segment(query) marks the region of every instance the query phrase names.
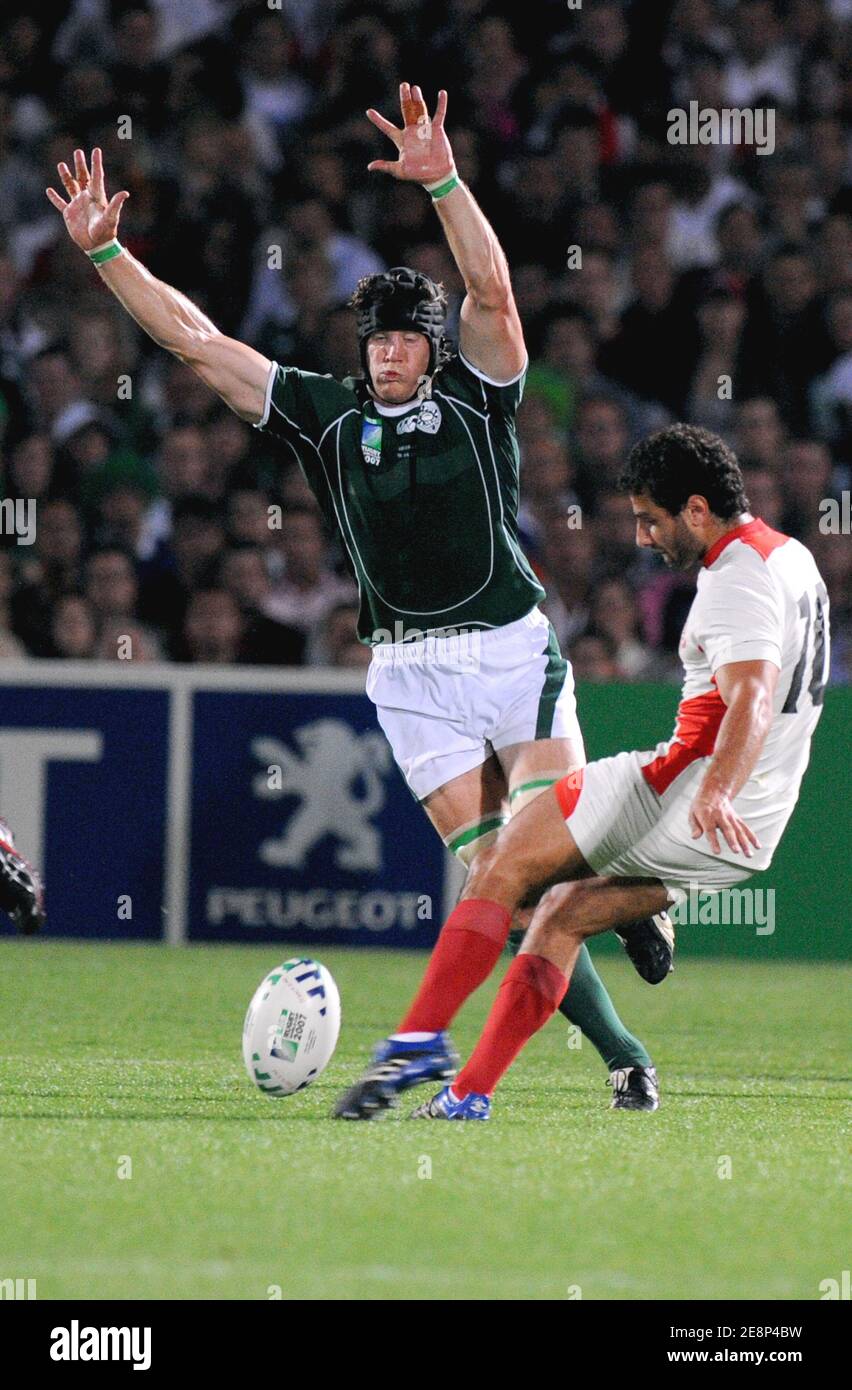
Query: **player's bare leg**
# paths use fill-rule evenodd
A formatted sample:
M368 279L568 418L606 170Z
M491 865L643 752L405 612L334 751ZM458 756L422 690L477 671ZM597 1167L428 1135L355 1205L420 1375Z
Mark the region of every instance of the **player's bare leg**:
M563 739L543 739L502 748L498 755L509 785L509 807L513 815L561 777L586 764L585 751L581 740ZM667 911L626 924L617 935L638 974L648 983L660 984L673 969L675 931ZM564 1007L560 1010L569 1017Z
M588 936L624 925L639 913L647 915L663 910L669 901L667 889L655 880L610 880L592 876L557 883L587 866L565 822L555 792L546 792L502 832L495 847L474 863L467 888L472 911L484 913L501 905L505 911L525 900L533 884L554 883L537 906L523 948L507 973L475 1052L452 1086L414 1113L422 1118L484 1119L488 1117L489 1099L500 1078L529 1038L547 1021L562 1000L579 953Z
M509 787L498 758L492 754L479 767L452 779L425 798L422 805L434 828L447 846L468 868L477 854L494 843L500 830L508 818Z
M602 1057L609 1073L609 1083L616 1091L616 1109L633 1102L637 1089L645 1086L647 1078L655 1077L652 1060L643 1044L622 1022L586 948L581 949L571 977L571 983L558 1008L562 1015L588 1039ZM559 779L585 764L585 751L581 737L544 739L508 746L498 754L509 785L509 811L514 817ZM620 937L638 973L650 983L656 983L672 969L673 931L666 914L625 927ZM511 949L516 952L531 921L534 907L517 909L509 939ZM642 1102L646 1108L656 1107L657 1099L651 1095Z

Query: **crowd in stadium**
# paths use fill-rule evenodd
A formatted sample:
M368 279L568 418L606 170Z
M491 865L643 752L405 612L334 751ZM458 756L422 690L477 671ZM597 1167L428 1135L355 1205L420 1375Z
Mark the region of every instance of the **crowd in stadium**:
M495 0L280 0L57 0L40 7L4 0L0 22L0 430L3 498L37 502L35 544L0 535L0 660L58 657L364 666L371 653L355 639L356 590L290 452L233 416L187 367L151 344L108 293L43 194L75 147L103 147L108 190L129 189L120 238L156 275L186 292L220 327L279 361L342 377L360 370L349 297L362 274L408 263L445 284L453 336L464 291L426 192L365 169L370 159L390 156L363 112L369 105L398 121L398 80L420 82L431 108L440 85L449 91L447 129L458 169L495 227L508 256L531 359L518 425L522 465L520 532L549 596L546 609L580 679L678 679L677 642L695 583L636 550L630 503L616 488L626 453L637 438L676 418L717 429L739 452L753 512L811 547L832 597L835 682L852 680L852 551L847 504L852 460L852 213L849 0L634 0L539 0L528 8ZM696 100L702 108L760 108L774 112L774 146L669 143L667 112ZM835 499L846 535L827 529L825 500Z

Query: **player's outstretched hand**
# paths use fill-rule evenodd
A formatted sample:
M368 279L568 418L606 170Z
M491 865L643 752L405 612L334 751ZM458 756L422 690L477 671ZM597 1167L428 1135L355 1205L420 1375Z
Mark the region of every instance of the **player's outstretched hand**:
M420 87L400 83L400 104L405 128L399 129L372 107L366 113L371 122L393 141L399 153L397 161L373 160L367 170L387 173L398 179L428 184L436 183L454 171L454 161L450 145L444 130L444 122L447 106L447 92L442 89L439 93L434 117L431 121Z
M106 198L101 148L94 148L92 155L91 176L87 167L83 150L77 149L74 153L74 174L64 162L57 165L58 173L70 200L66 202L52 187L46 189L47 198L62 213L69 235L80 248L88 252L116 237L121 208L130 194L125 190L117 192L108 202Z
M693 839L698 839L705 833L714 854L721 854L720 832L732 852L737 853L741 850L746 857L751 857L755 848L761 848L759 839L747 824L735 812L729 797L720 793L699 792L691 806L689 816Z

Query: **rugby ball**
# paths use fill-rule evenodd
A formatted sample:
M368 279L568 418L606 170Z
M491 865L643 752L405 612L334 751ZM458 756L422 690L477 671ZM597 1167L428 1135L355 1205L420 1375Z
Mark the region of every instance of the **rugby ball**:
M341 1016L339 992L330 972L319 962L311 959L293 958L274 968L262 981L250 1002L243 1029L243 1058L250 1079L259 1090L270 1096L289 1095L306 1087L320 1075L333 1055L339 1034Z

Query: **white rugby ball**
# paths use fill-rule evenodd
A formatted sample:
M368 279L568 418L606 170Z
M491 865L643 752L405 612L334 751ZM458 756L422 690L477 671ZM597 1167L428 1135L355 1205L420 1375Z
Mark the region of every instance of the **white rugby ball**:
M339 1034L341 1016L339 992L331 974L320 962L311 959L293 958L274 968L261 982L250 1003L243 1028L243 1058L251 1081L264 1093L273 1096L289 1095L307 1086L320 1075L333 1055Z

